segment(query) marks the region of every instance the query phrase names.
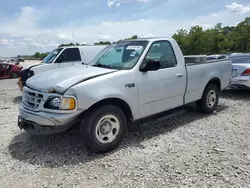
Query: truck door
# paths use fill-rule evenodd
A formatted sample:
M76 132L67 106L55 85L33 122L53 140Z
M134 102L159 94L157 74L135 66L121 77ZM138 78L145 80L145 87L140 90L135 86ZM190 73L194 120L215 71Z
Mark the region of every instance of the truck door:
M178 107L183 105L183 96L185 92L186 82L186 73L184 65L184 62L178 62L172 47L169 41L157 41L152 44L142 64L150 60L157 60L161 63L161 68L156 71L149 71L145 73L139 72L137 79L141 117L145 117L165 111L173 108Z
M71 66L75 63L81 63L81 59L80 52L78 48L66 48L60 55L55 62L56 64L57 62L58 68L60 68L70 66Z

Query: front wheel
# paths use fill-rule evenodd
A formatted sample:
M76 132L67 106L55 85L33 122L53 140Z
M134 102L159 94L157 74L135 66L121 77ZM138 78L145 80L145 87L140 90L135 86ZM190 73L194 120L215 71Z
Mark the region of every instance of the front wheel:
M205 113L210 113L214 111L217 107L219 100L219 91L217 86L213 84L210 84L206 87L201 100L197 101L197 105L198 109Z
M118 147L124 138L127 128L126 117L123 111L119 107L112 105L105 105L94 109L86 113L82 119L81 124L80 131L86 146L93 151L99 153L104 153L113 150Z

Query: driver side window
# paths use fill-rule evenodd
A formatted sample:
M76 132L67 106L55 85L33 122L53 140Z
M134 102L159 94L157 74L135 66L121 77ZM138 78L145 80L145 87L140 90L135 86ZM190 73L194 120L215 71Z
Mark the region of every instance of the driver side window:
M69 48L67 49L66 49L61 53L56 62L59 63L63 63L72 62L81 61L81 58L80 53L78 48Z
M149 60L159 61L161 65L161 69L169 68L177 66L177 61L174 52L170 43L171 42L165 41L157 41L152 44L145 58L147 63L148 59Z

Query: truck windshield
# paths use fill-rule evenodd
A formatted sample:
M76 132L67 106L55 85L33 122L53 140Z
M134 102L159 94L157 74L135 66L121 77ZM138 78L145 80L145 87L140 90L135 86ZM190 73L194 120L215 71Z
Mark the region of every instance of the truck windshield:
M116 44L112 44L99 54L96 57L93 61L94 61L92 64L93 66L106 68L124 70L131 69L134 67L144 51L148 43L148 41L124 41Z
M47 63L48 64L53 62L53 61L61 51L63 48L59 48L54 50L52 52L44 58L42 63Z

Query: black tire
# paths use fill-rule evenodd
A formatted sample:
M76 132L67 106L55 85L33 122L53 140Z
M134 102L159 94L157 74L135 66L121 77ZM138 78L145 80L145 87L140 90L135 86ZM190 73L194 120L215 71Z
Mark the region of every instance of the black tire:
M127 122L126 117L124 113L119 107L112 105L104 105L99 107L98 107L91 110L84 115L81 121L80 129L81 135L82 138L87 148L97 153L105 153L113 150L117 148L121 143L124 138L127 131ZM96 133L96 128L100 119L107 115L111 115L115 116L118 120L120 125L120 128L115 139L112 142L108 143L101 143L98 139Z
M18 73L16 72L12 72L10 77L13 78L18 78Z
M205 89L202 97L201 100L197 101L197 103L196 103L199 110L204 113L210 113L212 112L217 108L219 100L219 91L218 87L214 84L209 84ZM207 101L208 96L211 92L215 94L215 96L216 96L214 101L214 105L209 105L208 99Z

